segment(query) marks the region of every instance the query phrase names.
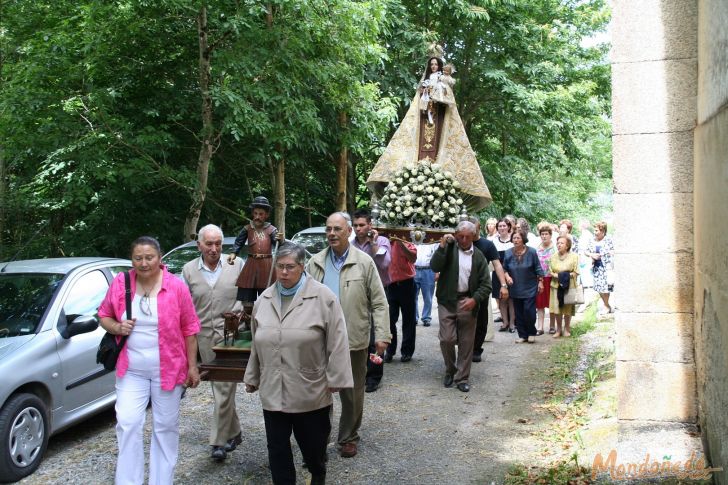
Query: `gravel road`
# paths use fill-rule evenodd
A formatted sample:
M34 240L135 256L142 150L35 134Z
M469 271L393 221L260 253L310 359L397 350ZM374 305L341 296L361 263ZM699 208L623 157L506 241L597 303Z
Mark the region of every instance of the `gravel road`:
M348 459L339 457L332 444L329 449L328 484L479 484L502 483L504 474L510 464L516 462L529 463L538 455L537 442L531 437L538 425L532 421L531 403L538 401L539 388L534 378L553 340L547 335L538 338L536 344L514 344L514 334L497 332L495 342L486 343L483 362L473 364L470 381L472 388L468 394L441 386L444 368L437 338L438 325L435 319L431 327L417 326L417 349L411 362L401 363L398 355L392 363L386 364L383 385L377 392L367 394L358 456ZM257 394L247 394L238 388L237 405L244 431L244 443L221 464L210 461L207 441L212 403L210 387L204 382L198 389L189 390L182 403L180 456L176 470L176 483L202 485L241 484L266 484L270 482L262 412ZM52 438L45 459L37 472L19 483L25 484L112 484L116 457L113 409ZM301 467L301 458L293 439L299 483L307 483L311 476ZM145 444L148 456L150 419L148 418ZM335 398L335 423L338 423L339 403Z

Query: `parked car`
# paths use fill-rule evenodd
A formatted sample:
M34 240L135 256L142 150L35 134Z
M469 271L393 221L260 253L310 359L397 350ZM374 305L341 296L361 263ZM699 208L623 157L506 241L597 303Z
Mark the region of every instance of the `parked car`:
M41 462L50 436L114 404L115 400L115 375L96 363L96 352L104 331L99 324L97 309L115 275L131 267L130 260L89 257L28 260L0 263L0 400L0 481L16 481L34 472Z
M325 227L321 226L322 227L312 227L298 232L292 237L291 241L303 246L307 252L307 256L310 257L326 248L328 244L326 236Z
M162 262L167 265L168 271L174 274L181 276L184 265L188 262L200 256L196 241L191 241L176 247L165 254L162 259ZM224 237L222 249L223 259L226 259L227 255L231 252L235 241L235 237ZM247 246L242 247L238 257L243 258L244 262L247 258Z

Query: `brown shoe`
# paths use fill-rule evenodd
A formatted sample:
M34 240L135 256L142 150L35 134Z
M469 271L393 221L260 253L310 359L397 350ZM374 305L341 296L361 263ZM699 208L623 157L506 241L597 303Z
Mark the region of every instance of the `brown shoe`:
M353 442L347 442L342 445L340 451L340 456L345 458L349 458L354 457L357 453L357 443Z

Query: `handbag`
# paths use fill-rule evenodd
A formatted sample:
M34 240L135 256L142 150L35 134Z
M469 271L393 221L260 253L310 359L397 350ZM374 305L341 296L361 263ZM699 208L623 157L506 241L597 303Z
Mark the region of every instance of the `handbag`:
M116 336L107 331L102 338L97 351L96 360L97 364L102 364L107 371L112 371L115 369L118 357L125 343L128 336L124 336L117 342ZM131 292L130 277L128 271L124 271L125 289L126 319L132 319Z
M577 279L577 283L574 287L570 286L568 290L564 296L564 304L584 304L584 290L582 285L580 279Z

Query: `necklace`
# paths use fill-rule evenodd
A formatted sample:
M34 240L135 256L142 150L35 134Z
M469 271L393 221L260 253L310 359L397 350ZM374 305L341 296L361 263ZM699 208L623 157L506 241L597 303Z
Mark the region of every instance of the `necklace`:
M568 257L569 253L566 253L562 256L560 253L558 256L559 260L563 261Z

